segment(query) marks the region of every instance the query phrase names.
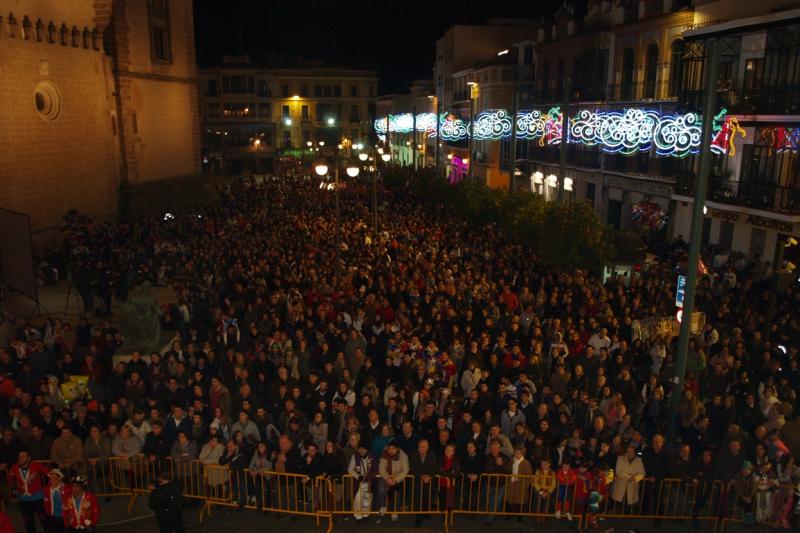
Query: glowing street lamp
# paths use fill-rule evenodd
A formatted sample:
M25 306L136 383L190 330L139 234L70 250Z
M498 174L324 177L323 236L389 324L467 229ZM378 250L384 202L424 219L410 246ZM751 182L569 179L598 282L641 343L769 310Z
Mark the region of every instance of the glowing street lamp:
M327 119L327 124L330 126L334 125L335 121L335 119L331 117Z
M381 157L383 161L388 163L390 161L391 157L392 156L388 153L383 153L381 156Z
M349 177L354 178L358 176L360 170L358 166L354 163L349 163L346 169L346 172Z
M358 155L359 160L363 162L367 160L369 156L368 155L366 152L363 152Z
M328 172L328 166L325 162L320 162L316 164L315 168L315 172L320 176L325 176Z

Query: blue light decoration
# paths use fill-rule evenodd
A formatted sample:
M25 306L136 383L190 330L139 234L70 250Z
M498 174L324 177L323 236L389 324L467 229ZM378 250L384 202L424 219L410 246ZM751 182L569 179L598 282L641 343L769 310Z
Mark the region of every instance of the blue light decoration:
M568 142L593 146L600 146L606 152L627 155L650 151L654 145L657 154L663 156L682 157L699 151L701 131L699 115L692 113L673 115L663 115L654 110L630 108L619 111L593 111L585 109L579 111L578 115L570 119L569 136Z
M690 154L695 154L699 152L701 136L701 121L699 115L695 113L688 113L681 115L664 115L660 117L652 138L658 155L682 158Z
M412 113L403 113L395 115L389 115L389 131L392 133L410 133L414 128L414 118ZM435 113L418 113L416 119L416 131L431 133L436 131L436 117ZM375 119L373 127L377 134L386 134L386 117Z
M521 139L532 140L538 139L544 136L546 122L549 115L541 113L539 110L534 110L530 111L518 111L516 128L517 138Z
M475 140L498 140L510 136L512 128L512 120L507 111L503 109L496 109L482 112L477 115L473 124L473 132Z
M418 113L416 121L416 127L417 131L425 132L431 134L436 132L437 128L436 114L431 112L426 112L424 113Z
M603 151L628 155L641 151L649 151L652 145L653 135L658 123L659 117L655 111L636 109L626 109L622 112L601 112L584 109L579 112L577 116L570 119L569 134L569 142L591 146L601 145Z
M682 157L699 152L701 134L701 118L697 113L663 114L655 110L643 108L624 108L620 110L606 111L583 109L569 119L567 138L569 143L597 146L606 152L627 155L654 150L658 156ZM553 107L545 113L538 110L519 111L517 115L516 130L517 138L536 141L540 146L561 144L563 136L562 128L563 117L559 107ZM493 109L478 113L472 125L476 140L496 140L512 138L513 120L506 109ZM724 109L713 118L714 130L711 149L716 153L735 155L734 139L738 135L744 137L745 133L735 117L728 117ZM460 141L470 138L470 123L450 113L443 113L439 118L439 130L444 141ZM797 150L798 128L784 128L769 132L770 143L777 150ZM390 132L408 133L414 129L414 119L410 113L389 116L388 127ZM436 119L433 113L417 114L416 129L436 135ZM386 118L374 120L375 133L386 134Z
M444 113L440 117L440 124L439 128L442 139L446 141L458 141L466 139L469 135L468 128L468 123L463 120L456 117L452 114Z
M410 112L397 115L390 115L390 130L399 133L409 133L413 131L414 127L414 117Z

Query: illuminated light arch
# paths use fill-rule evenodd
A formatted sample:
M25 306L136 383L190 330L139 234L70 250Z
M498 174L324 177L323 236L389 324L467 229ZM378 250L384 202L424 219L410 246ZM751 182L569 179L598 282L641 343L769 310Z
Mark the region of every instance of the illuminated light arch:
M467 122L454 116L455 115L445 113L440 116L440 127L439 127L442 139L448 141L459 141L469 137L468 124Z
M472 127L474 138L477 140L498 140L510 136L512 129L512 119L506 110L502 109L490 110L479 113L476 117Z
M657 112L650 110L629 108L621 112L606 112L592 111L585 109L580 111L576 117L570 119L568 138L570 143L583 144L591 146L601 146L604 151L614 153L621 153L625 155L631 155L637 152L650 150L653 139L653 133L656 129L659 117Z
M417 115L416 123L416 127L417 131L421 131L429 133L435 132L437 128L436 119L436 113L425 112L427 113L421 113Z
M516 134L519 139L533 140L541 138L544 134L546 121L548 115L542 113L538 110L520 111L517 115Z
M607 152L629 155L654 149L658 156L682 157L699 152L701 134L701 117L695 113L675 114L662 114L655 110L643 108L624 108L620 110L603 111L583 109L568 120L567 142L599 147ZM516 134L519 139L537 141L540 146L561 144L562 138L562 114L559 107L553 107L546 113L536 110L517 112ZM495 140L512 138L513 123L506 109L493 109L478 114L472 126L476 140ZM745 133L734 116L728 117L724 109L714 117L714 130L711 150L717 153L733 156L736 152L734 141L737 135L744 137ZM800 128L775 127L761 133L774 151L797 151L800 138ZM460 141L470 138L470 123L449 113L439 115L438 126L444 141ZM408 133L414 129L414 116L409 113L388 116L388 132ZM419 113L416 120L416 130L436 134L436 116L432 113ZM387 121L385 117L374 120L374 131L379 135L386 135Z
M701 123L699 115L695 113L687 113L682 115L669 115L661 116L653 134L653 138L657 154L663 156L684 157L690 154L695 154L699 151L701 135Z

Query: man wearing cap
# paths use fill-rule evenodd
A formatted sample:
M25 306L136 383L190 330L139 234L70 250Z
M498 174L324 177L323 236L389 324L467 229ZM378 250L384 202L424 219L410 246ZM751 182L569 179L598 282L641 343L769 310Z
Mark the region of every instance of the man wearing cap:
M18 455L18 463L12 466L8 475L10 488L18 500L18 504L27 532L36 533L35 516L38 515L41 523L45 524L43 504L45 480L49 471L39 463L32 463L30 456L27 451L20 451Z
M68 532L86 531L90 532L94 531L99 519L99 507L95 496L86 490L86 478L82 476L77 476L72 479L71 488L71 493L68 498L64 498L64 506L63 510L64 524Z
M45 519L44 528L47 533L62 533L64 530L64 524L63 511L65 499L70 498L70 492L67 487L63 482L63 474L60 469L54 468L48 473L49 484L44 491L44 503Z

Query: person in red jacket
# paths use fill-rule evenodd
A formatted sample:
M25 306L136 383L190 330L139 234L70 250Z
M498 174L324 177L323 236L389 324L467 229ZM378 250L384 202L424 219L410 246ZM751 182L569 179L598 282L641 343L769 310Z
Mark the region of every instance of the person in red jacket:
M10 517L4 512L0 510L0 533L15 533Z
M556 506L556 518L560 520L562 511L566 512L568 520L572 520L572 515L571 510L577 476L575 470L570 466L569 462L564 461L561 466L556 475L558 483Z
M587 460L580 462L576 473L575 506L577 512L581 517L585 513L587 505L592 489L594 483L593 474L589 469L590 465Z
M65 500L64 511L64 523L67 531L71 533L80 532L93 532L99 520L99 507L95 496L86 490L86 478L82 476L77 476L72 479L71 493L69 498Z
M64 529L64 506L65 502L70 496L70 492L69 488L63 481L64 475L59 469L55 468L48 473L49 482L48 486L44 488L44 510L46 518L45 525L45 529L46 533L63 533Z
M38 463L33 463L27 451L20 451L18 455L18 463L12 466L8 474L9 487L18 500L18 504L26 529L27 533L36 533L35 517L38 516L40 522L44 528L45 520L43 507L44 491L48 469Z

